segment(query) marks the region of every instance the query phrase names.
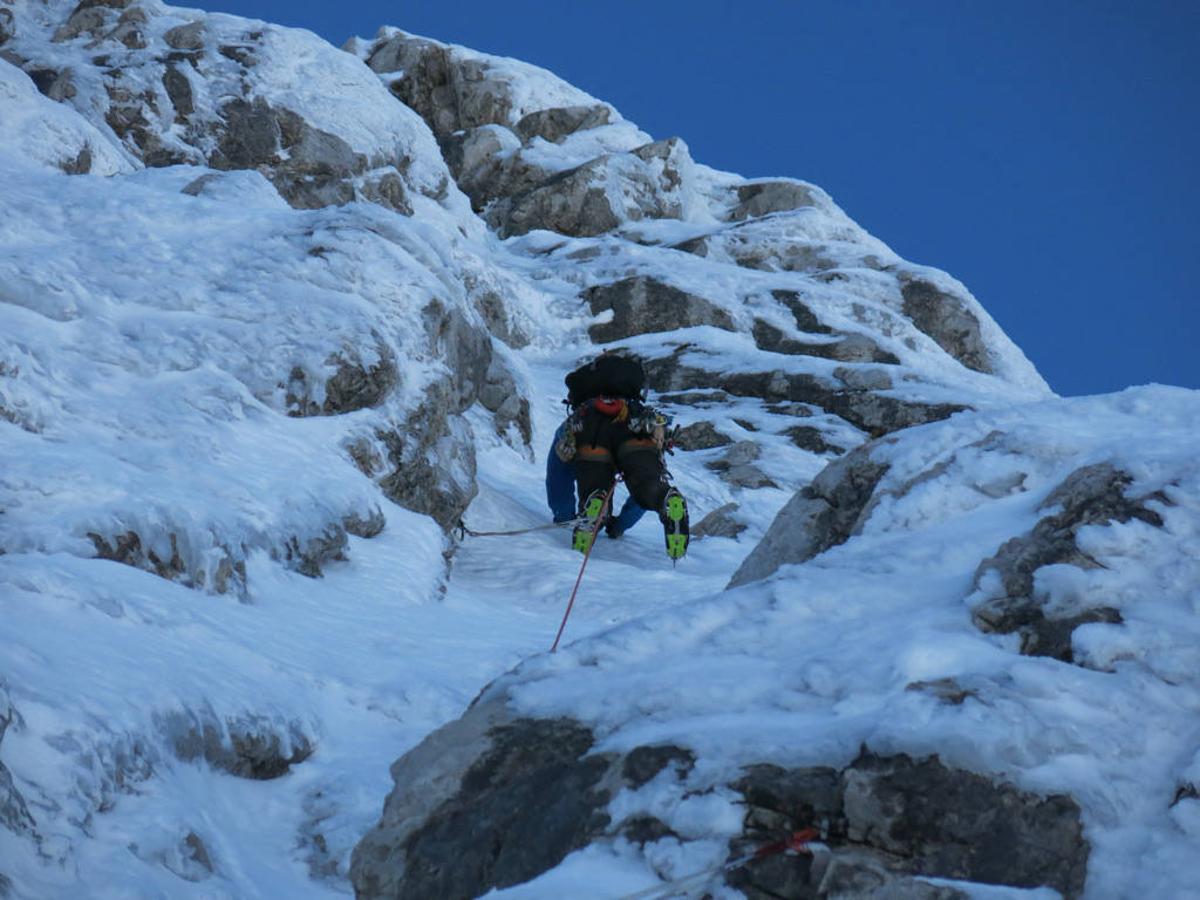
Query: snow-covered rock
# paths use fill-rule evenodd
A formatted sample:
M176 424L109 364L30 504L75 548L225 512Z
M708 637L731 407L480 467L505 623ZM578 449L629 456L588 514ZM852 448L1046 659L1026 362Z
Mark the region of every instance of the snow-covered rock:
M360 890L470 893L506 884L519 896L619 896L701 870L714 896L885 891L940 898L981 895L970 879L1047 886L1028 895L1172 896L1197 831L1195 709L1196 397L1164 388L1060 402L961 283L900 258L809 182L718 173L693 160L682 139L655 140L606 105L536 67L388 29L338 50L307 32L145 0L0 4L0 736L0 894L43 898L105 893L172 897L345 895L354 846ZM542 458L561 419L562 374L604 347L644 358L655 403L682 425L671 467L702 538L677 568L664 558L654 520L596 546L559 654L544 654L580 561L546 521ZM775 856L754 870L727 861L810 823L824 829L824 857ZM812 786L829 826L795 818L796 784ZM994 819L1028 838L963 851ZM472 859L465 821L485 827L499 855ZM407 750L379 829L388 763Z

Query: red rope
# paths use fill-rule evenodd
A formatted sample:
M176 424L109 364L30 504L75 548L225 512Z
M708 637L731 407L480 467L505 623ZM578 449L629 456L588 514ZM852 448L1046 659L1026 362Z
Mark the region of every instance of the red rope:
M565 613L550 652L555 653L574 603L592 549L595 545L599 529L605 519L608 508L616 486L615 480L605 496L601 511L593 528L591 541L585 554Z

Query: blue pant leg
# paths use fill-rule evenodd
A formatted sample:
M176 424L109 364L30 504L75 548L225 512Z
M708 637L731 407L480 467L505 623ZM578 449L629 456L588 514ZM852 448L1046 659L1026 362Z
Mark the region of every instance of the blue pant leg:
M646 510L637 503L632 497L628 497L622 507L616 519L616 528L619 533L623 533L639 521L641 517L645 514Z
M576 518L575 474L573 466L560 460L554 448L560 438L563 425L556 432L547 458L545 483L546 487L547 502L552 514L554 522L564 522Z

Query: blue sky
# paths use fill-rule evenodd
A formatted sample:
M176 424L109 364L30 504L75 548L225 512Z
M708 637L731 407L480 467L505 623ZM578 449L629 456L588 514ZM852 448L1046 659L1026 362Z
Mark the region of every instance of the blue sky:
M682 136L700 162L748 176L787 175L819 183L858 222L910 260L943 268L965 282L1060 394L1100 393L1150 381L1200 388L1200 178L1200 52L1200 3L1157 0L1006 0L1005 4L948 0L788 2L609 1L586 4L532 2L287 2L283 0L205 0L204 7L312 29L339 46L349 35L371 36L382 24L542 65L614 106L655 137Z

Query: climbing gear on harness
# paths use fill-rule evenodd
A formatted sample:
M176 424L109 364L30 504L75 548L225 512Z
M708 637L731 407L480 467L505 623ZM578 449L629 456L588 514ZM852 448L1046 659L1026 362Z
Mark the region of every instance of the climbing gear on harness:
M605 523L609 497L611 496L611 490L607 493L597 490L592 492L585 502L579 524L574 527L572 538L572 548L582 553L588 553L600 526Z
M689 541L689 522L686 501L677 488L671 487L665 496L660 517L663 525L667 556L675 562L686 555Z
M614 480L603 499L589 545L586 551L565 612L550 652L555 652L563 633L568 618L572 610L578 591L594 542L600 523L610 504L616 488L616 480Z

